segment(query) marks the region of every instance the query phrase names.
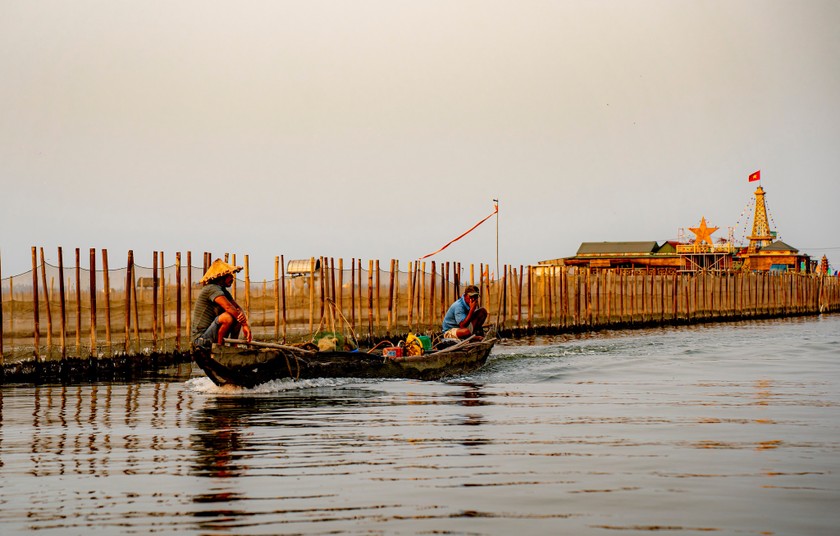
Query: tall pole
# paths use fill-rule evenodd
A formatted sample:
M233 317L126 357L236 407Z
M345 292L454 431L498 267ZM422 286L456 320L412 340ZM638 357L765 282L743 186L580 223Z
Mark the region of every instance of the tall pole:
M495 205L496 219L496 278L498 279L500 274L499 269L499 218L498 203L498 199L493 199Z

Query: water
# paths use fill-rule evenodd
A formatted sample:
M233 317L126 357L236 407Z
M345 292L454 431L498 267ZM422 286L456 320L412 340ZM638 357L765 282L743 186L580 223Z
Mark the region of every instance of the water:
M540 338L497 345L487 366L473 375L446 382L336 380L269 384L250 391L217 388L195 371L192 378L174 377L132 385L3 387L0 444L0 532L51 534L452 534L663 534L836 535L840 514L840 315L828 317L599 334L580 338Z

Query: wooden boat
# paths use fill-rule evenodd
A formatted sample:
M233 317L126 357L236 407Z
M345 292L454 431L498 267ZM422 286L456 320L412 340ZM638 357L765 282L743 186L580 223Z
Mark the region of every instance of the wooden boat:
M235 341L231 344L219 345L214 344L211 351L194 351L193 358L196 363L216 385L233 385L248 388L273 380L289 378L301 379L345 377L358 378L399 378L433 380L472 372L484 365L497 339L472 337L449 347L421 355L394 358L372 353L337 351L320 352L294 347L275 344Z

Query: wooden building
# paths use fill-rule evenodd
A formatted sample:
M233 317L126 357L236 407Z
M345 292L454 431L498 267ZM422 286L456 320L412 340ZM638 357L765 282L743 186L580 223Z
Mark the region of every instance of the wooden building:
M752 248L739 252L737 256L742 262L743 269L750 271L786 271L810 273L811 269L810 255L800 254L799 250L779 240L759 248Z
M680 258L672 243L666 242L661 246L655 241L637 241L633 242L583 242L574 257L562 259L564 265L597 269L654 269L677 270L681 265ZM560 264L555 260L541 261L541 264Z

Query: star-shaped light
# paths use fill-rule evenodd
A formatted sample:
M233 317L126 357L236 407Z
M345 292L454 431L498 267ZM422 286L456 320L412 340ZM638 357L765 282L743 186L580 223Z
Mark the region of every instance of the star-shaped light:
M706 222L705 217L702 217L699 227L693 228L688 229L696 235L695 243L702 243L704 242L710 245L714 244L713 243L711 236L713 233L719 229L719 227L708 227Z

